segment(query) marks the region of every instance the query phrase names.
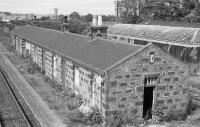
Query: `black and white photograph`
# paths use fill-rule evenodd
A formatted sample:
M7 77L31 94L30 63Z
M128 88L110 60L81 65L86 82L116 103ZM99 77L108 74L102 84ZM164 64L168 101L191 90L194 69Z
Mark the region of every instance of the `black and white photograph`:
M0 0L0 127L200 127L200 0Z

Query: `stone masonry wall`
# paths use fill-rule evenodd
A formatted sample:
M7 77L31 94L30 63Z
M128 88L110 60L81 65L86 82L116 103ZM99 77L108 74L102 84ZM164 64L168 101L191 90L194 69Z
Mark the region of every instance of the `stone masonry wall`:
M159 74L159 80L154 89L153 96L153 103L160 104L165 114L172 109L178 109L180 110L185 108L188 100L188 89L187 82L188 68L186 65L170 56L154 45L152 45L145 49L133 57L126 61L122 63L108 72L107 94L106 103L102 104L104 109L106 109L108 114L115 110L119 111L123 111L128 109L130 111L134 114L136 118L141 118L143 113L144 79L144 75L151 74ZM150 52L154 52L154 63L152 64L149 63L150 58L149 56Z

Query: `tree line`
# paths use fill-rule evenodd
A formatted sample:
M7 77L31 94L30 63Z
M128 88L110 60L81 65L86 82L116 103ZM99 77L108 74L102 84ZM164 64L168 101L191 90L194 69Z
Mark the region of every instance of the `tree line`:
M66 20L64 15L59 15L58 18L58 22L67 22L69 25L69 32L80 34L86 35L87 33L88 35L88 29L91 24L93 19L93 15L89 13L90 14L85 15L81 15L77 12L76 11L72 12L69 16L67 16L68 21L64 21ZM116 22L116 16L112 15L103 15L102 18L103 22ZM48 16L44 16L40 18L40 20L45 21L49 21L52 19Z
M116 10L118 11L118 21L124 23L136 23L144 21L154 20L167 21L165 20L175 21L179 21L200 22L200 1L198 0L118 0L117 2L117 6Z

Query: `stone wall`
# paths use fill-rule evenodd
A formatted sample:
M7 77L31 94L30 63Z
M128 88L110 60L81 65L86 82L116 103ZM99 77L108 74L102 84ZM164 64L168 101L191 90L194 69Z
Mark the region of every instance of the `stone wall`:
M100 110L101 104L101 84L103 79L101 78L101 74L99 74L87 68L68 59L63 56L58 54L51 50L49 50L41 46L35 44L28 40L25 40L19 37L14 37L12 34L12 40L14 44L15 46L16 44L16 49L19 54L23 55L23 47L26 51L26 44L30 44L29 45L27 49L30 50L30 55L34 63L36 63L41 69L45 70L46 74L50 79L54 80L58 83L64 85L65 88L69 88L75 92L75 91L82 96L84 101L90 106L94 106L99 108ZM77 85L75 82L75 76L77 79ZM75 72L76 70L77 74L76 76Z
M107 92L106 103L103 104L104 109L106 109L108 114L111 112L116 110L119 111L129 110L137 117L142 118L143 108L144 84L144 79L145 75L154 74L159 75L159 80L155 83L155 87L153 93L153 104L157 104L161 105L162 109L163 109L164 113L172 109L178 109L180 110L185 108L187 103L188 97L187 76L188 78L188 67L184 64L182 62L178 61L164 52L154 45L151 46L143 50L134 56L135 57L130 58L114 68L108 71L108 81L106 90ZM153 52L154 54L154 63L150 65L150 58L149 54Z
M45 64L45 71L47 76L51 79L52 79L52 74L53 76L52 72L53 74L53 67L52 69L53 64L52 66L53 62L51 61L53 61L52 52L47 50L46 49L44 53L45 53L44 57L45 55L44 59L46 60L44 60Z
M194 104L198 104L196 105L200 106L200 82L199 81L200 79L196 77L192 77L189 82L189 96Z

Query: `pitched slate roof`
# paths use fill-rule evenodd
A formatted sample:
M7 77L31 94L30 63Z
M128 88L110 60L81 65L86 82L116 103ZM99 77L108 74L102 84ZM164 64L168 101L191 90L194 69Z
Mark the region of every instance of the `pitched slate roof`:
M60 53L73 60L98 71L103 72L108 68L116 63L120 61L124 58L136 52L144 46L142 46L130 45L114 41L113 41L98 39L90 41L89 37L74 34L70 33L66 33L53 30L46 29L37 27L25 26L20 29L14 31L14 34L20 36L25 39L35 42L40 45L48 48L52 50Z
M109 26L108 30L108 34L112 34L116 35L127 36L135 38L146 39L157 41L169 42L169 43L189 45L200 45L200 35L199 37L200 32L200 28L193 28L175 27L168 26L150 25L145 25L123 24L118 24L110 26Z
M143 47L145 46L135 45L130 45L112 41L106 40L96 39L78 48L77 50L73 50L67 54L71 57L74 58L75 58L88 64L94 66L92 67L97 67L103 70L106 70L107 68L120 61L124 58L134 53Z

